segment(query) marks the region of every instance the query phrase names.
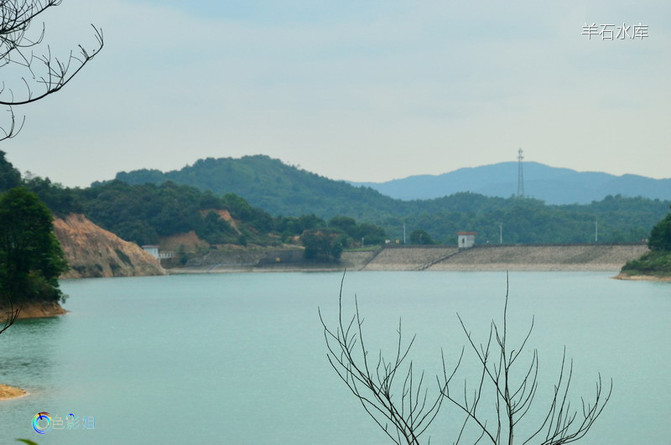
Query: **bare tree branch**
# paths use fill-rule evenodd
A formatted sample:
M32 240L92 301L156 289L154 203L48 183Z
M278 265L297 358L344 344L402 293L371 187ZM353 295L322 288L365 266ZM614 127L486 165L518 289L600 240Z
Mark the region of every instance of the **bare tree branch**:
M21 310L21 307L15 307L12 302L11 298L7 297L7 301L9 306L3 318L3 325L0 329L0 334L7 330L16 321Z
M363 321L355 295L355 313L346 323L343 317L342 291L345 274L340 285L338 323L335 329L329 328L319 309L319 315L324 331L329 363L359 401L366 412L395 444L419 445L419 438L438 415L443 398L464 415L454 445L461 442L469 425L474 425L477 433L473 443L477 444L483 439L496 445L514 445L515 439L526 445L544 432L541 445L559 445L578 441L586 435L609 401L612 391L612 380L606 393L599 374L594 399L590 404L581 399L581 413L571 407L569 391L573 374L573 364L566 365L566 349L564 351L558 377L546 414L530 436L523 440L516 437L516 428L531 410L538 388L539 355L535 348L520 374L515 366L528 343L535 325L534 318L518 348L510 348L508 319L509 281L507 277L502 324L492 321L486 342L478 344L458 313L457 318L480 367L477 383L469 390L468 381L455 392L452 383L464 358L465 346L461 351L457 364L449 371L442 351L442 376L437 376L439 397L429 397L422 372L417 380L412 363L408 358L415 336L404 346L402 326L399 320L395 353L391 361L387 361L380 350L374 368L371 363L363 332ZM494 415L486 414L479 409L484 400L493 398ZM402 383L397 381L397 375L402 375Z
M412 361L407 361L408 355L415 339L414 335L404 346L401 321L398 325L396 348L393 358L389 361L379 351L374 369L371 363L363 331L363 320L360 314L357 298L355 296L355 314L347 323L343 320L342 291L345 273L340 284L338 324L335 330L329 328L319 309L319 315L323 328L328 351L327 356L329 362L340 378L358 399L367 413L395 444L419 445L419 437L424 434L437 415L444 399L441 394L442 387L435 396L430 396L425 384L423 371L418 377L414 371Z
M0 86L0 105L11 107L33 103L59 91L73 79L100 51L104 47L103 31L92 24L96 42L91 50L80 45L64 59L53 56L48 45L43 53L36 53L32 51L44 41L46 25L42 24L40 31L31 37L29 33L32 22L43 15L48 9L60 5L63 0L1 0L0 5L0 68L12 65L24 71L24 75L17 73L22 84L21 93L17 94L14 87L7 87L4 80ZM15 136L23 126L16 126L14 114L10 107L11 125L0 134L0 141Z
M538 387L538 351L534 348L528 367L519 381L515 381L511 372L515 363L526 346L534 327L533 319L525 337L517 349L509 349L508 325L509 281L507 277L505 301L503 313L502 330L496 322L492 321L488 338L486 343L477 345L462 319L457 315L463 331L482 368L482 373L471 400L465 385L463 398L459 399L450 392L449 383L451 376L443 378L443 395L455 406L465 413L464 425L470 421L482 432L479 438L487 437L491 443L513 445L515 441L515 432L517 424L529 413ZM600 374L596 386L596 392L593 402L588 404L582 401L582 415L572 408L568 397L573 371L572 361L566 375L566 350L564 349L559 375L547 413L544 419L531 436L524 440L523 445L528 443L546 429L545 439L540 445L558 445L574 442L584 437L602 412L612 393L612 380L607 394L604 394L602 380ZM494 404L496 408L496 432L489 429L487 419L477 412L478 403L484 395L485 381L491 385L495 395ZM507 433L507 440L502 440L502 433Z

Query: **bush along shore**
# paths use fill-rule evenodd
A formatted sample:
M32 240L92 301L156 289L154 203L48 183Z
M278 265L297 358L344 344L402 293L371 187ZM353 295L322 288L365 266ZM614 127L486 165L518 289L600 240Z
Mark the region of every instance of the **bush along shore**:
M628 261L622 269L617 278L622 279L649 279L656 280L671 281L671 252L661 251L652 251L637 259Z
M646 279L667 280L671 281L671 212L665 218L658 223L652 228L648 242L650 251L637 259L628 261L622 269L618 278L627 279Z

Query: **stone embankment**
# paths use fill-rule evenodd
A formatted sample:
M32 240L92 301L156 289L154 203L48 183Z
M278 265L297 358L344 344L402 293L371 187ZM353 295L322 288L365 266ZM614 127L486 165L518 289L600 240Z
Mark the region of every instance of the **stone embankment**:
M374 271L375 270L424 270L441 261L448 259L459 252L459 248L441 246L431 247L409 246L403 246L399 247L387 247L383 249L369 262L365 266L362 270Z
M387 246L371 251L344 251L338 264L308 262L302 259L302 249L270 249L214 251L204 256L190 260L185 267L170 269L170 273L262 272L314 271L318 270L331 271L344 269L366 271L438 271L443 270L466 271L507 270L550 271L619 271L627 261L638 258L649 250L646 245L639 244L624 245L528 245L478 246L468 249L444 246Z
M644 244L630 245L567 245L479 246L469 249L459 249L452 247L439 246L433 247L386 247L360 270L454 270L460 271L507 270L585 271L618 271L627 261L638 258L649 250Z

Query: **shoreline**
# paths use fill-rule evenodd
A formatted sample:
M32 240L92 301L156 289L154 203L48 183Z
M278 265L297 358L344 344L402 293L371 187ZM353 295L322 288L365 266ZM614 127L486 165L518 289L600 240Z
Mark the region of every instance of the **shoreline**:
M0 322L3 322L7 320L7 315L11 309L15 310L20 309L17 320L43 318L50 318L66 314L68 311L61 307L59 303L55 301L50 302L33 302L17 304L12 307L10 306L0 305Z
M29 393L21 388L9 386L8 385L0 384L0 401L9 400L27 396Z
M632 281L648 281L667 282L671 282L671 276L642 275L631 275L624 273L619 273L617 276L613 277L614 279Z
M166 269L169 275L185 275L243 273L298 273L321 272L341 272L345 270L361 272L429 271L437 271L474 272L505 271L554 272L606 272L618 274L622 265L607 264L603 265L555 264L530 264L492 263L486 264L460 265L449 267L420 269L401 264L391 265L387 264L382 267L369 267L361 268L356 266L341 264L330 267L326 266L318 266L312 267L303 265L276 267L242 267L222 266L210 268L194 267L186 267Z

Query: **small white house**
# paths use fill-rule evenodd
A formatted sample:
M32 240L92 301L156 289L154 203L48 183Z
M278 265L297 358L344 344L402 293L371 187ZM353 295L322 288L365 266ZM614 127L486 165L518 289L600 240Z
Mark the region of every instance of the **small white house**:
M464 249L473 247L475 243L475 238L476 232L457 232L458 238L458 248L462 248Z
M153 256L157 259L159 259L159 246L157 245L143 245L142 248L144 250Z

